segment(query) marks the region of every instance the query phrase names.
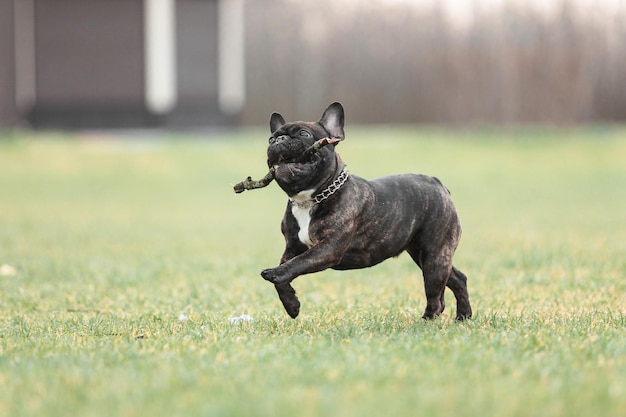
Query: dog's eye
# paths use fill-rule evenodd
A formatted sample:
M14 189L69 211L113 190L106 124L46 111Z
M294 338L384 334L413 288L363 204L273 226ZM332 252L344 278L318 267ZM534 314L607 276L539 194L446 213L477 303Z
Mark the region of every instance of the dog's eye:
M276 140L276 138L274 138L273 136L269 138L269 144L274 144Z
M301 137L308 138L312 136L310 132L306 130L303 129L299 131L299 136Z

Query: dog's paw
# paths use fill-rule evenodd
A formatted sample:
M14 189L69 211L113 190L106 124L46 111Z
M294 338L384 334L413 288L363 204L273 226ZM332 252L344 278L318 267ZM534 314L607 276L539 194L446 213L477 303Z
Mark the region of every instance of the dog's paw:
M290 284L284 284L282 285L276 285L276 289L278 293L280 299L286 311L290 317L294 319L298 316L300 309L300 303L293 288Z
M455 320L459 322L469 320L472 318L472 314L471 309L469 311L465 312L457 312L457 314Z
M287 280L286 277L281 276L279 273L277 268L268 268L270 269L265 269L261 272L261 276L266 280L270 282L276 284L280 284L288 281Z
M261 271L261 276L266 280L273 283L275 281L276 277L274 273L273 269L265 269Z
M295 302L293 299L291 302L283 302L283 307L284 305L285 310L292 319L294 319L299 315L300 309L300 303L296 298Z

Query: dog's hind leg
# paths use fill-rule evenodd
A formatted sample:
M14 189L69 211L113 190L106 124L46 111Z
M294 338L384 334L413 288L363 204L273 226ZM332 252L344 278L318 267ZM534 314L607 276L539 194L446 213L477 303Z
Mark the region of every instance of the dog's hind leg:
M276 284L275 287L281 301L286 311L290 317L294 319L298 316L300 307L300 303L296 295L295 289L288 282L283 284Z
M425 319L432 319L440 315L445 310L445 303L444 296L445 288L450 276L452 267L451 260L451 256L444 250L441 254L433 255L428 255L416 248L409 248L407 251L415 262L421 269L423 273L424 285L427 301L427 305L423 317Z
M432 319L440 315L443 311L445 307L444 298L444 293L447 282L450 275L451 265L446 265L446 262L442 262L438 260L427 260L424 264L423 271L425 294L426 292L427 304L423 316L424 319Z
M422 260L419 255L419 251L409 249L408 252L414 261L423 271L425 288L428 304L423 317L427 319L435 317L443 312L445 308L444 290L446 285L453 292L456 299L457 308L456 313L456 320L461 321L472 318L472 311L467 288L467 278L465 274L452 265L449 268L444 262L439 264ZM440 289L442 278L447 272L449 275L447 279L443 278L445 282L444 289ZM435 302L439 290L439 302Z
M472 312L467 289L467 277L459 270L453 266L447 285L454 293L457 303L457 307L456 320L464 320L472 317Z

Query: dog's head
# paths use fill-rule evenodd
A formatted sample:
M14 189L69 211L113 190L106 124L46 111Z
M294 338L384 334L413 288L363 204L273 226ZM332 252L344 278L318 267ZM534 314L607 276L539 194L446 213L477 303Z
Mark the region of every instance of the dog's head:
M336 160L334 148L336 144L325 146L305 161L301 161L300 158L304 151L320 139L327 138L344 139L344 110L340 103L335 102L326 109L318 122L294 122L286 123L282 115L275 113L271 114L270 123L271 135L267 152L267 162L269 167L275 169L275 178L280 187L291 197L304 190L314 190L331 175L335 172Z

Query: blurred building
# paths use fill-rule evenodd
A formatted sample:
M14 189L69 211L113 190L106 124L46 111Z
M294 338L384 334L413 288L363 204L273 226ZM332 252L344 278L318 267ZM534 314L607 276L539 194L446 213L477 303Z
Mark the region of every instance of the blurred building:
M450 125L485 124L569 124L626 122L626 1L620 0L237 0L0 0L0 127L24 124L39 127L171 127L225 124L264 125L273 111L283 112L285 117L312 120L333 100L344 103L348 123L420 123Z
M243 9L241 0L0 0L0 127L24 124L39 127L79 128L84 127L110 127L177 126L231 124L236 122L244 101L243 68ZM227 19L229 24L220 24L220 19Z

